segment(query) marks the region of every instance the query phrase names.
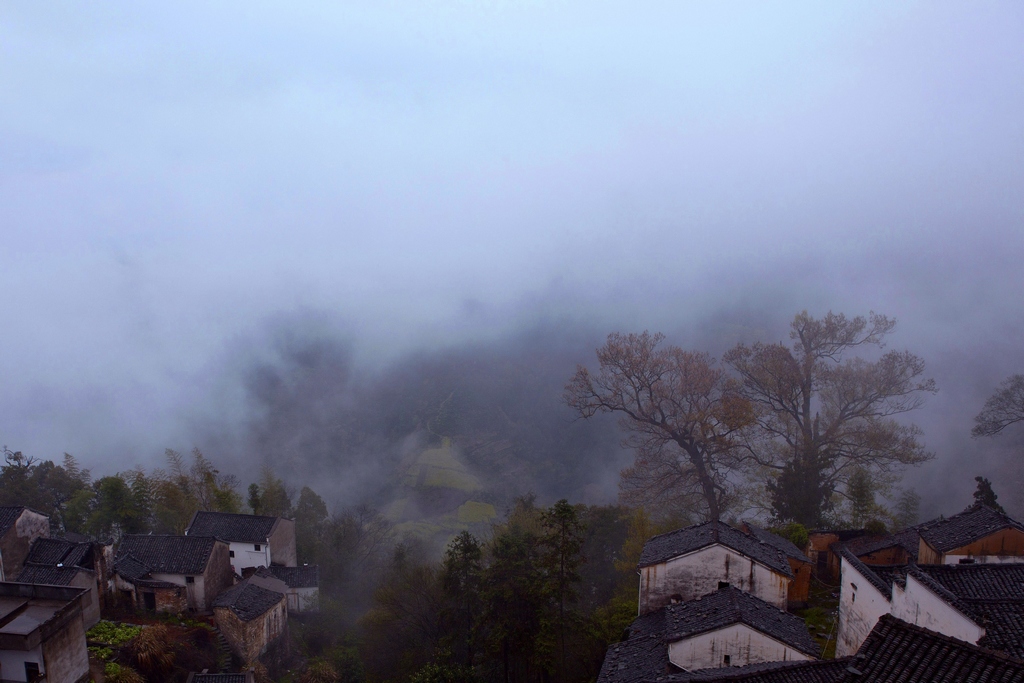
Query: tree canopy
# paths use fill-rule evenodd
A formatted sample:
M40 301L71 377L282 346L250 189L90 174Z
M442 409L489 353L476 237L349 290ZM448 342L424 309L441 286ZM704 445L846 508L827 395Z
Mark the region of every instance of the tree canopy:
M972 435L976 437L985 436L995 436L1011 425L1024 420L1024 375L1015 374L1003 381L993 395L987 399L982 410L975 418L975 425L972 430Z
M819 320L804 312L796 315L790 327L791 344L771 343L739 344L723 357L740 379L739 393L751 403L761 439L752 449L761 465L776 473L769 483L773 512L780 521L795 521L815 527L832 505L834 494L847 495L847 485L858 470L875 480L886 481L903 466L922 463L932 457L923 447L920 428L900 422L895 418L922 406L925 394L936 392L934 380L923 378L924 360L908 351L888 351L873 361L852 355L859 350L884 349L885 338L895 329L896 321L881 314L850 318L830 312Z

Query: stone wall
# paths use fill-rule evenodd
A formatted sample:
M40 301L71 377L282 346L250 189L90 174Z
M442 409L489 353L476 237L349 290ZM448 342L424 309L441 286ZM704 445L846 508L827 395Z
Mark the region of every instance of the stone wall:
M234 655L245 665L254 662L281 638L287 639L287 608L283 595L281 601L262 615L249 621L240 620L228 607L214 607L215 619L218 627L224 635Z

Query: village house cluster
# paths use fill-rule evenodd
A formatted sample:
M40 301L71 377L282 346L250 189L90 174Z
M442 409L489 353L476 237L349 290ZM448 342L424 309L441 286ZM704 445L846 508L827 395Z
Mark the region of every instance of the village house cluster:
M249 665L263 658L287 655L289 615L318 609L319 577L317 566L297 565L294 522L285 518L200 511L193 516L185 535L124 535L117 544L67 533L64 538L50 538L49 517L25 507L0 507L0 681L71 683L89 678L86 631L98 622L106 609L119 605L158 612L211 615L239 665ZM214 680L217 672L196 673L194 681Z
M637 616L623 641L609 647L597 683L671 683L733 681L751 683L845 683L875 681L922 683L934 681L1024 681L1024 525L980 503L953 517L931 521L891 535L871 536L861 531L813 531L806 549L747 522L740 530L720 522L709 522L653 537L646 542L639 563L640 585ZM803 619L786 610L807 605L811 576L840 587L835 659L823 659Z

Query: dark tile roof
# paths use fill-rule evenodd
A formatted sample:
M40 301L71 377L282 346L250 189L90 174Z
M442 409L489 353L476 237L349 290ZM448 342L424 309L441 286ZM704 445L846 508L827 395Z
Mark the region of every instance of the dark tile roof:
M243 581L217 596L213 602L213 607L228 608L240 619L244 621L249 621L258 617L265 613L285 598L283 594Z
M200 574L204 571L216 542L214 538L207 536L138 535L129 534L123 537L117 550L116 559L129 555L154 573L187 574Z
M943 565L918 565L917 569L922 572L960 598L971 599L982 599L986 598L999 599L1013 598L1024 599L1024 564L996 564Z
M755 683L831 683L837 675L836 661L799 663L789 662L774 662L731 668L701 670L694 672L685 672L670 663L668 657L668 643L665 637L667 615L669 607L636 618L628 630L628 639L609 646L597 683L690 683L734 680Z
M1010 564L981 564L977 565L922 565L912 569L912 574L959 611L985 629L986 634L978 644L1024 658L1024 565Z
M732 624L742 623L802 652L815 657L819 656L819 649L809 634L804 620L734 587L726 587L698 599L665 606L665 642L678 641L698 634L716 630Z
M888 614L881 617L849 665L835 683L1024 683L1024 661L906 623Z
M786 557L781 550L770 544L760 541L754 537L721 522L708 522L652 537L645 543L638 566L643 567L663 562L717 543L730 548L762 564L779 573L791 578L793 575Z
M642 683L646 681L653 681L673 671L681 671L669 663L667 645L664 640L665 626L665 608L637 617L627 630L629 635L626 640L611 645L607 650L598 679L598 683Z
M23 506L0 506L0 535L5 534L16 521L25 507Z
M848 665L852 658L844 658L822 661L772 662L736 667L702 670L690 673L669 674L658 680L667 683L817 683L834 683Z
M149 576L150 568L141 562L129 553L119 553L114 562L113 567L114 571L124 579L130 582Z
M745 522L746 527L749 529L750 535L759 541L769 544L781 551L789 558L804 562L811 563L811 560L796 546L789 540L767 530L760 528L749 522Z
M248 683L253 680L250 676L244 673L220 673L214 674L192 673L188 679L188 683Z
M64 567L33 565L25 565L15 581L19 583L58 585L69 586L82 568L74 566Z
M298 567L288 567L272 565L271 567L267 568L262 567L257 570L257 574L268 575L283 581L290 588L314 588L319 586L319 571L317 565L306 565Z
M278 518L265 516L199 511L194 516L186 533L190 535L205 536L211 536L224 540L251 543L265 543L269 537Z
M975 504L963 512L946 519L932 521L918 526L920 536L934 549L943 553L962 547L1003 529L1011 528L1024 531L1024 525L982 504Z
M864 536L847 541L846 545L853 553L859 557L886 549L898 546L903 548L907 552L911 559L916 561L919 549L920 534L915 526L896 533L883 536Z
M29 564L35 564L49 566L60 564L67 566L77 566L82 564L87 557L91 549L91 543L75 543L64 539L54 538L37 538L32 544L25 562Z

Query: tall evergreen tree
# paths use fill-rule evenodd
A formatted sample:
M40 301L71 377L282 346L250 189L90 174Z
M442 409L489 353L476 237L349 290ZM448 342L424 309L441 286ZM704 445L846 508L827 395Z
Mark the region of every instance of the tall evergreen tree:
M975 479L977 483L977 487L973 495L975 503L983 504L1001 513L1005 513L1004 509L997 501L997 496L992 488L991 481L978 475Z

